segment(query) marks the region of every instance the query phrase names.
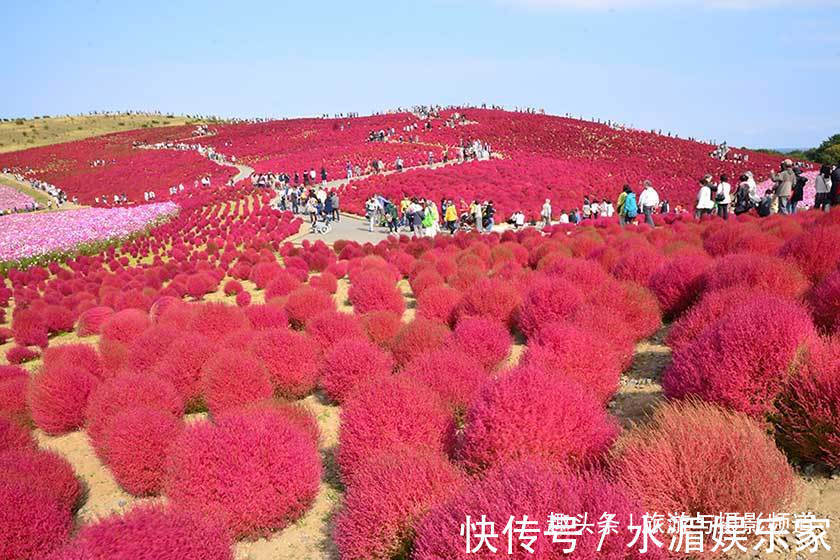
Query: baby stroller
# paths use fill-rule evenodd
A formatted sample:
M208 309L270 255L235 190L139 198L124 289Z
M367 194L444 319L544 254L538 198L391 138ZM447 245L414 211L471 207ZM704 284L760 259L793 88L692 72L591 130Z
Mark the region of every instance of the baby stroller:
M470 232L474 230L475 224L475 219L473 215L469 212L465 212L460 215L459 224L459 231L464 232Z
M317 233L315 234L325 235L331 231L331 224L328 218L321 214L317 214L315 223L311 224L311 233Z

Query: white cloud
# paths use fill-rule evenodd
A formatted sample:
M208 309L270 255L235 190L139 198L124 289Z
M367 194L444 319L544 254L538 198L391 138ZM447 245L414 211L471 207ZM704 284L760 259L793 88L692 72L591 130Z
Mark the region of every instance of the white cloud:
M627 8L661 8L691 6L700 8L744 10L790 6L802 7L807 6L840 6L840 0L496 0L499 4L539 9L605 10Z

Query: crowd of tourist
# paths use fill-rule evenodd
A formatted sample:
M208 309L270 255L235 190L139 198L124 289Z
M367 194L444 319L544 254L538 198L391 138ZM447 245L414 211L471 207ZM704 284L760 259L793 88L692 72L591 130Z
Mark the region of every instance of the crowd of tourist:
M428 198L404 196L399 202L390 200L379 194L374 194L365 202L365 214L369 231L373 232L375 228L387 227L389 234L399 235L403 230L417 237L433 237L444 231L452 235L459 231L476 231L480 233L490 233L494 228L496 210L492 200L474 200L469 203L462 199L457 206L454 200L445 198L438 203Z
M48 207L60 206L67 202L68 198L65 192L60 188L45 181L27 177L8 168L3 168L2 173L12 176L16 181L25 184L34 189L42 192L49 196ZM38 205L31 210L41 209ZM22 211L32 211L28 209ZM74 198L73 202L76 202Z

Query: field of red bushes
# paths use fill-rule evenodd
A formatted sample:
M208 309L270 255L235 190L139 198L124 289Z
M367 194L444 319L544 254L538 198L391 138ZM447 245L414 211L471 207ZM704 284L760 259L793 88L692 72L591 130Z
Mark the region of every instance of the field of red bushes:
M246 544L272 538L308 515L327 482L343 494L327 538L340 558L465 558L459 527L468 516L485 515L500 531L511 515L543 520L557 510L598 518L606 511L625 521L644 512L800 512L797 464L840 469L840 346L840 213L810 213L761 219L678 221L662 227L622 229L613 224L427 239L391 238L375 245L346 242L294 245L284 240L300 226L291 216L268 210L266 198L239 186L234 198L220 190L191 197L178 217L141 238L101 254L10 272L1 293L9 326L2 331L7 362L0 373L0 515L4 528L0 558L134 558L153 550L155 558L230 558ZM167 497L97 521L79 517L86 495L68 458L37 446L79 432L126 497ZM628 426L615 404L625 393L640 342L664 331L674 356L650 381L663 389L636 426ZM650 556L624 546L633 536L622 528L598 551L598 536L581 536L573 558L640 558ZM320 408L340 410L336 445L326 457L313 398ZM532 554L520 549L516 557L556 558L558 546L543 538Z
M620 227L614 222L429 238L390 237L375 243L299 241L300 218L270 208L273 193L253 189L249 180L227 188L214 179L214 188L183 193L178 214L137 237L108 249L5 272L0 290L0 560L200 560L309 558L433 560L504 556L545 559L751 558L706 537L706 553L698 554L668 531L667 515L771 514L810 511L833 522L822 535L833 550L796 551L804 537L789 527L783 558L835 559L840 540L840 236L840 211L694 221L684 216L656 216L657 226ZM363 179L342 190L351 212L370 193L493 198L504 212L536 204L545 196L561 201L651 177L669 197L693 196L695 175L738 168L709 158L706 145L554 117L468 109L469 124L418 131L417 163L428 146L453 147L462 137L489 142L498 159ZM369 130L390 126L399 130L416 117L401 114L353 120L351 128L324 118L221 126L205 142L256 167L325 165L339 175L347 158L392 157L400 144L364 142ZM160 181L182 182L211 163L190 152L132 151L132 140L178 139L190 130L144 130L1 156L0 165L15 161L92 196L83 167L113 149L120 174L146 164L171 169ZM603 540L597 529L579 534L571 554L547 532L528 549L505 528L511 517L545 523L558 512L597 522L611 514L619 524ZM497 552L465 549L465 533L481 517L495 527ZM654 511L667 518L646 553L630 526ZM749 164L759 179L776 162L758 155ZM742 547L768 547L758 537L743 533ZM173 158L171 167L133 157Z

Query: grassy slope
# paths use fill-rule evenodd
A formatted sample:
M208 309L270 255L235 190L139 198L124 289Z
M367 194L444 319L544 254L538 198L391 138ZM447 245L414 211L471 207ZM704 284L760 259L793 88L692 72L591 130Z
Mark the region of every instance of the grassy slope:
M41 118L0 122L0 153L7 152L77 140L110 133L147 127L167 126L202 123L203 121L182 116L154 115L99 115Z

